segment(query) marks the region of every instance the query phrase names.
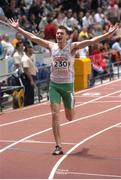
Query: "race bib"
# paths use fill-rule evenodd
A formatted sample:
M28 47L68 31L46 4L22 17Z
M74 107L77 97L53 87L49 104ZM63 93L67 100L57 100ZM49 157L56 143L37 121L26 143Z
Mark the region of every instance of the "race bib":
M62 60L64 61L55 61L54 64L54 68L59 69L68 69L69 65L69 63L70 62L66 61Z

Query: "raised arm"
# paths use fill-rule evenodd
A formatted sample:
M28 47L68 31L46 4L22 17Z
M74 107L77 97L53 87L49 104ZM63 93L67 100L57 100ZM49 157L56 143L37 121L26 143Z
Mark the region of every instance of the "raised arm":
M10 19L7 21L7 24L11 27L15 29L29 39L33 42L40 45L41 46L45 47L45 48L49 49L49 41L47 41L38 37L35 35L27 31L26 31L19 26L19 24L18 20Z
M93 44L97 43L110 37L115 33L118 27L116 24L114 27L110 27L108 32L102 35L94 37L94 38L88 40L80 41L82 42L77 42L73 43L74 45L72 50L73 52L79 49L81 49L87 46L89 46Z

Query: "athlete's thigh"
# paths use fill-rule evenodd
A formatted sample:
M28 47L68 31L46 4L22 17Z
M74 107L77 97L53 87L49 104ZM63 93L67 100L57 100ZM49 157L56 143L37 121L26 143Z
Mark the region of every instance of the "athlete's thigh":
M73 88L70 84L69 86L71 86L67 88L69 89L64 89L66 90L62 93L62 97L65 109L65 113L66 117L68 120L72 120L74 116L74 109L75 101Z
M63 91L61 93L64 105L65 108L69 109L73 109L74 107L74 101L75 103L74 96L73 83L70 83L63 86Z
M65 113L66 117L68 120L72 120L74 116L74 103L75 105L74 94L72 93L69 93L65 94L65 95L63 99L63 101L65 109Z
M55 85L52 83L50 83L49 88L49 95L50 103L53 104L60 104L61 102L61 96L56 86L57 85Z
M74 107L74 105L75 101L73 92L69 92L71 93L65 93L63 97L62 97L64 105L65 108L69 109L73 109Z

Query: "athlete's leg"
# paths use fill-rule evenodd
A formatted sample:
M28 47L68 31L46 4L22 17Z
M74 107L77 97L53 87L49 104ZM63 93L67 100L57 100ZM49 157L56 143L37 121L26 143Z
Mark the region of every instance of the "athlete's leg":
M51 105L52 117L52 124L53 134L55 139L56 145L55 149L52 154L54 155L58 155L63 154L62 148L61 147L61 143L60 128L59 120L60 120L59 116L60 110L61 96L59 91L58 90L58 85L55 85L57 84L51 82L49 88L49 96Z
M56 145L61 147L61 142L60 131L59 116L60 108L60 104L51 104L52 118L52 127L55 140L56 144Z

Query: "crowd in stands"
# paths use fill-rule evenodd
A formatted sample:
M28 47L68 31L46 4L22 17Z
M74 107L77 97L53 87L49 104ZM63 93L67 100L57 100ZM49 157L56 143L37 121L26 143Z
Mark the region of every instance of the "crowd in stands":
M80 41L84 38L91 38L95 36L100 35L107 31L107 30L111 24L119 23L121 28L121 1L119 0L87 0L89 1L83 0L54 0L56 1L50 0L3 0L0 4L0 18L3 19L10 18L19 19L21 27L28 31L35 33L44 38L48 40L55 40L56 29L58 25L64 25L68 30L73 41ZM115 42L119 43L121 34L121 30L120 28L117 37L119 37L110 41L110 46ZM121 55L121 51L117 44L113 46ZM105 46L103 43L103 49ZM13 45L15 46L15 42ZM2 37L5 38L7 37Z
M106 72L106 68L110 60L112 64L113 63L121 61L121 1L119 0L59 0L1 0L0 7L0 19L5 21L9 18L19 19L20 25L21 27L30 32L34 33L40 37L48 40L55 41L56 30L59 25L64 25L68 29L71 41L81 41L85 39L89 39L96 36L100 35L104 33L108 30L111 25L118 23L119 27L116 34L112 38L92 46L78 51L76 57L91 57L93 70L94 75ZM6 52L6 56L12 56L16 50L16 46L19 41L26 43L29 41L23 37L20 33L16 33L16 37L10 42L9 38L7 34L0 35L0 55L2 54L2 50ZM37 45L30 42L33 46Z

